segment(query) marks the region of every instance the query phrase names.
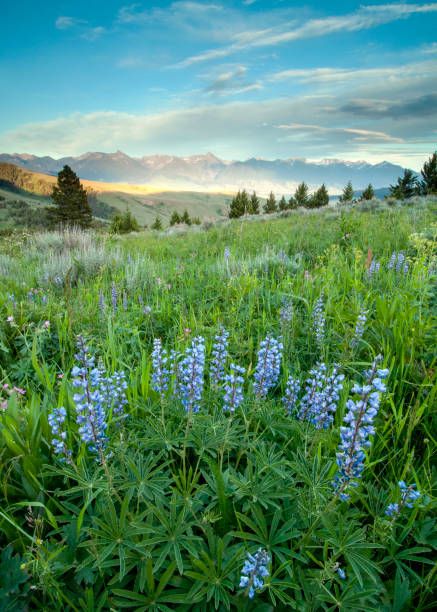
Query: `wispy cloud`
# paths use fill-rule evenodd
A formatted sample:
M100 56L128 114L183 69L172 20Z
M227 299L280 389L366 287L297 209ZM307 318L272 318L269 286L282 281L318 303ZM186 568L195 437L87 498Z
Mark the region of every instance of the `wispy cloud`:
M262 31L242 31L235 35L230 45L220 48L208 50L189 57L179 63L178 67L185 67L197 63L228 56L240 51L256 47L274 46L302 39L315 38L342 32L350 32L368 29L404 18L417 13L429 13L437 11L437 3L417 4L395 3L391 4L362 6L356 12L316 19L311 19L299 24L294 21L290 21L277 27Z
M378 131L355 128L349 128L337 127L335 128L311 124L290 123L292 124L284 124L276 126L279 130L290 130L299 132L310 133L315 133L349 135L357 142L363 141L365 142L380 141L398 143L404 142L402 138L392 136L384 132Z
M86 21L69 16L59 16L55 22L55 27L60 30L66 30L74 27L79 25L83 25Z
M99 26L95 27L92 27L85 30L81 35L81 37L89 41L94 41L101 37L106 31L107 30L103 27Z
M204 89L207 94L222 95L239 94L261 89L262 85L258 82L250 82L247 78L247 68L244 66L237 66L236 68L218 74L210 84Z

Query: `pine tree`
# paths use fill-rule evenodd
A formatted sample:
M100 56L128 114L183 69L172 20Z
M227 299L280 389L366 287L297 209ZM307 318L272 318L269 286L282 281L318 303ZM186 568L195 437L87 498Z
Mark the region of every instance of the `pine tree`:
M82 228L86 228L90 227L92 220L92 213L89 205L86 191L81 184L79 178L67 164L58 174L57 184L53 188L51 197L55 206L50 208L50 215L53 225L72 226L78 226Z
M250 203L249 197L247 192L244 188L241 194L241 208L243 212L243 216L244 215L249 213Z
M424 165L421 171L422 178L421 185L421 190L424 195L428 195L437 193L437 152L434 153Z
M295 198L292 196L290 196L288 203L288 209L293 210L291 209L295 209L299 206L298 205Z
M375 196L374 191L372 184L369 183L369 184L366 188L362 193L360 200L363 201L372 200L374 197Z
M237 218L241 217L244 213L244 210L240 191L238 191L238 192L233 198L230 205L229 216L229 218Z
M278 207L280 211L282 211L287 210L288 206L287 202L284 196L282 196L279 202Z
M162 224L161 220L157 215L152 225L150 226L152 230L162 230L163 227Z
M256 215L254 214L259 214L260 210L259 205L260 207L260 202L258 197L257 196L255 191L254 191L251 196L249 204L249 211L248 209L249 214Z
M307 208L317 208L325 206L329 204L329 195L327 190L325 184L322 184L319 188L309 199L307 203Z
M390 185L390 196L394 197L401 200L409 198L414 196L418 191L417 177L412 170L406 169L405 168L403 176L398 178L396 185Z
M300 206L305 206L307 205L309 196L308 191L308 187L306 183L302 182L297 187L294 195L294 199L298 208Z
M348 203L352 201L354 196L354 192L353 187L351 181L349 181L345 187L344 186L343 192L339 199L340 204L341 203Z
M110 232L119 234L123 233L127 233L135 231L139 231L139 225L137 220L130 211L131 210L126 210L123 214L117 213L112 219L110 228Z
M173 211L169 222L171 227L172 226L173 226L180 223L181 221L181 219L177 211Z
M271 213L277 212L277 208L275 196L274 196L273 192L270 192L269 198L267 200L263 208L264 213L270 214Z
M180 218L180 222L185 224L187 225L191 225L191 219L187 210L185 209L181 217Z

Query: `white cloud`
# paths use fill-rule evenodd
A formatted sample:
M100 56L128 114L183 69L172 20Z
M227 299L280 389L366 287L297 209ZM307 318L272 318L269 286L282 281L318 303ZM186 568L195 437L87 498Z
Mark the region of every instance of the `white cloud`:
M105 27L98 26L86 29L81 36L83 38L89 41L94 41L101 37L106 31Z
M86 23L84 20L77 19L69 16L61 16L56 19L55 23L55 27L60 30L64 30L72 28L78 25L80 25Z

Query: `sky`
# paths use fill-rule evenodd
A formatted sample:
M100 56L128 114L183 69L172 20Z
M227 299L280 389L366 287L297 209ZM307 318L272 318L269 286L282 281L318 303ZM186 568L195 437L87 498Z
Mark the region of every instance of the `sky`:
M374 163L388 160L417 170L437 147L437 2L325 1L314 2L275 0L223 0L125 3L118 1L63 0L39 2L23 0L2 6L0 24L0 152L16 152L59 157L94 151L112 152L118 150L134 156L169 154L186 156L211 152L224 159L246 159L250 157L365 160Z

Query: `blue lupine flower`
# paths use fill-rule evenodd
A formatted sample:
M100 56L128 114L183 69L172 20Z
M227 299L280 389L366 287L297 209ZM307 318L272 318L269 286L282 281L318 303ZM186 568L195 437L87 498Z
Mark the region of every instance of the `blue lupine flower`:
M202 397L204 381L205 351L205 342L203 337L199 336L194 338L190 347L185 351L185 355L179 365L178 394L187 412L198 412L200 408L200 402Z
M259 548L257 552L253 555L247 552L247 557L242 569L239 587L246 589L246 594L252 599L254 596L256 591L261 590L264 586L264 579L269 576L268 564L270 563L270 555L263 549Z
M311 369L309 373L309 376L305 382L305 393L300 402L300 409L297 416L299 420L310 420L314 412L318 410L318 399L326 380L327 366L323 363L318 363L315 368Z
M67 446L67 433L65 426L67 415L66 409L63 406L58 408L54 408L48 415L48 421L53 437L51 441L54 449L55 454L62 455L61 460L65 461L65 460L69 461L71 457L71 452Z
M412 508L415 502L419 500L422 494L417 490L416 484L407 485L404 481L399 481L398 484L400 491L400 503L390 503L386 510L385 514L390 517L395 517L399 515L403 507Z
M377 274L379 272L380 268L380 262L379 262L374 258L373 258L368 269L367 273L370 278Z
M362 308L358 316L356 323L354 335L352 339L350 344L351 348L356 348L359 344L364 334L368 311Z
M281 323L285 326L291 322L293 318L293 303L291 299L288 299L284 298L282 302L282 305L280 309L280 317Z
M101 370L100 385L100 390L102 393L102 399L107 408L112 407L112 414L115 416L120 416L124 418L128 416L125 412L125 407L128 403L125 392L128 386L126 379L125 373L116 371L111 375L105 375L105 371Z
M285 392L282 402L289 416L291 415L296 411L299 392L300 392L301 384L299 380L290 375L287 380Z
M233 413L241 404L243 400L243 388L244 380L243 376L245 372L244 368L232 363L230 366L230 373L224 376L224 401L223 410Z
M408 261L406 259L405 255L402 251L400 252L393 252L389 261L387 265L388 270L394 269L396 273L400 273L401 271L405 274L407 274L409 267Z
M302 399L298 416L299 420L306 420L311 422L315 425L317 429L325 429L332 425L334 416L340 396L340 392L343 387L342 382L344 379L344 375L338 373L339 365L334 365L330 375L327 374L327 366L323 363L319 363L315 368L310 371L310 376L306 382L306 393Z
M228 355L228 344L229 332L223 327L221 327L219 332L215 337L215 341L213 346L211 355L212 359L210 369L210 379L212 386L217 387L224 378L224 374L226 362Z
M105 302L104 295L102 290L100 290L99 293L99 311L102 313L104 313L105 309Z
M341 580L345 580L346 578L346 574L345 570L340 567L338 567L336 571Z
M170 370L168 366L168 358L167 351L162 348L162 343L161 339L154 339L152 355L152 388L162 396L168 391L169 383Z
M124 290L123 295L123 307L124 311L127 311L128 309L128 301L127 294Z
M227 245L224 250L224 258L227 262L229 260L230 256L230 249Z
M383 359L379 355L374 361L370 370L365 372L366 379L364 385L355 384L351 392L359 396L359 400L355 401L350 398L346 404L348 411L344 419L345 425L340 428L340 442L337 454L338 473L333 484L336 492L343 501L347 500L350 496L347 491L351 487L356 487L364 469L365 449L370 447L370 436L374 434L374 420L378 412L380 401L380 393L385 391L385 386L381 379L388 377L388 369L378 369L378 363Z
M326 316L325 318L324 302L323 295L321 295L316 302L312 313L313 325L313 330L315 334L317 344L320 349L323 345L325 338Z
M261 343L258 353L258 357L254 375L254 391L256 396L261 397L265 397L270 389L275 386L279 378L281 361L283 346L282 342L269 334Z
M117 307L118 295L116 286L114 282L113 281L111 288L111 297L113 313L117 311Z

